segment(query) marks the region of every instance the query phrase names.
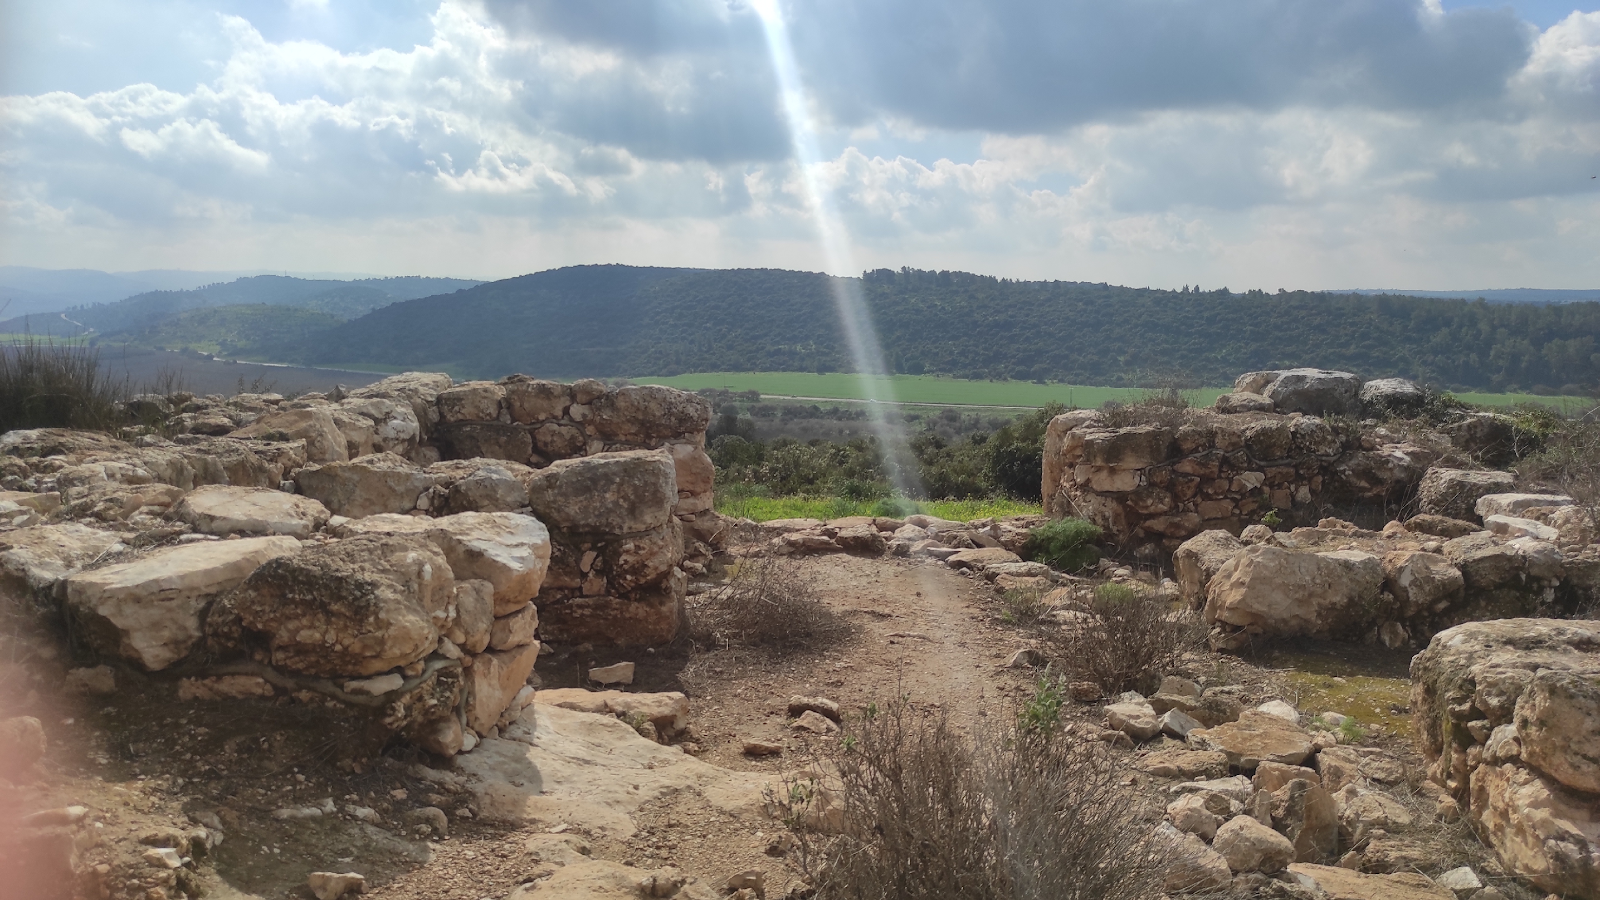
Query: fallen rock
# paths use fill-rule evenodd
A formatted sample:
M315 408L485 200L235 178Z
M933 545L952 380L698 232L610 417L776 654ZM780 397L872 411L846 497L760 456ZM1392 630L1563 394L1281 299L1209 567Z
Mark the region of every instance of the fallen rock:
M366 892L366 881L363 875L355 873L312 872L308 877L308 886L317 900L338 900L351 894L361 894Z
M1182 543L1173 554L1173 565L1181 596L1193 608L1200 608L1205 602L1207 586L1219 570L1245 547L1238 537L1225 530L1207 530Z
M962 550L951 555L944 559L944 564L953 569L981 569L987 566L1000 564L1017 563L1022 561L1018 555L1001 547Z
M1162 732L1162 722L1148 702L1140 700L1109 704L1105 709L1106 722L1108 727L1125 734L1136 742L1148 741Z
M1520 517L1530 509L1541 507L1571 507L1575 502L1573 498L1565 495L1520 493L1485 494L1477 499L1474 509L1478 517L1486 521L1489 516L1497 515Z
M633 693L612 690L594 691L573 688L540 690L534 694L533 702L567 709L624 717L638 717L650 722L664 737L672 737L689 726L690 705L687 696L681 692Z
M628 685L633 683L635 671L635 663L626 661L606 666L589 668L588 679L596 684L617 684Z
M1313 748L1310 736L1304 729L1279 717L1255 710L1244 710L1237 721L1191 732L1189 738L1196 747L1225 753L1231 765L1243 771L1254 771L1260 762L1267 761L1299 766L1311 756Z
M341 462L349 460L345 436L339 429L330 410L322 408L280 410L263 415L250 424L231 433L228 437L236 439L259 439L273 441L287 441L304 440L306 459L313 463Z
M1181 747L1174 747L1151 752L1140 757L1136 764L1138 768L1155 777L1192 779L1207 776L1215 777L1225 775L1229 763L1226 754L1214 751L1199 751Z
M1359 550L1300 552L1260 543L1243 549L1220 568L1208 585L1204 621L1228 628L1217 640L1224 647L1252 635L1279 637L1298 636L1331 636L1367 625L1385 577L1378 556Z
M187 493L173 507L173 515L201 533L212 534L284 535L303 540L326 524L331 516L329 510L316 500L275 490L221 485L205 485Z
M1181 834L1164 823L1158 829L1158 837L1170 848L1171 857L1163 876L1163 888L1170 892L1206 894L1226 890L1232 884L1232 873L1226 860L1194 834Z
M28 527L0 534L0 587L15 597L51 594L63 579L103 556L125 549L120 535L74 523Z
M1424 876L1412 873L1385 875L1364 874L1345 868L1303 863L1297 863L1288 867L1289 874L1299 885L1321 891L1329 900L1452 900L1455 896L1451 891L1436 885Z
M1230 869L1236 873L1253 872L1272 874L1283 870L1293 861L1295 850L1289 839L1248 815L1239 815L1224 823L1218 830L1212 843L1213 849L1225 859Z
M831 735L839 732L839 727L834 721L811 710L807 710L798 717L791 725L794 730L807 732L819 735Z
M296 553L301 544L292 537L279 536L188 544L161 549L132 561L85 572L66 579L66 610L81 627L88 642L102 652L132 660L152 671L163 669L186 657L203 637L203 615L216 598L241 584L265 562Z
M754 739L746 739L743 744L743 754L754 757L762 757L776 755L781 755L784 751L784 746L776 742Z
M1363 406L1371 412L1379 414L1402 414L1413 413L1421 408L1427 401L1427 393L1414 382L1400 377L1370 380L1362 385L1358 396Z

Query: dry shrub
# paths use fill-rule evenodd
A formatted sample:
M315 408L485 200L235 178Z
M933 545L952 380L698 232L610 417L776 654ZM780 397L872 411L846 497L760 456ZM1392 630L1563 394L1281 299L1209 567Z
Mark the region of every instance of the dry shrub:
M782 651L808 650L843 638L851 632L851 625L822 602L813 581L797 561L785 557L755 556L740 559L730 566L730 578L722 588L702 595L691 608L692 631L698 641L711 647L732 643Z
M121 422L120 403L129 393L127 383L107 377L100 366L98 350L80 343L58 344L48 339L25 338L0 347L0 432L23 428L65 427L94 430L109 430Z
M1054 635L1052 653L1056 668L1074 677L1095 682L1109 695L1135 688L1147 692L1154 689L1163 675L1175 667L1185 653L1200 646L1206 635L1202 624L1192 611L1178 609L1147 590L1123 584L1109 583L1098 586L1086 614L1075 622L1068 622Z
M1017 719L976 745L961 736L941 712L925 716L902 698L849 723L845 736L829 749L817 769L830 774L817 782L791 784L785 807L806 851L802 858L822 900L1124 900L1157 896L1172 851L1153 838L1154 818L1137 796L1120 784L1120 772L1104 744L1072 742L1058 727L1030 728ZM826 835L807 827L819 802L832 811Z

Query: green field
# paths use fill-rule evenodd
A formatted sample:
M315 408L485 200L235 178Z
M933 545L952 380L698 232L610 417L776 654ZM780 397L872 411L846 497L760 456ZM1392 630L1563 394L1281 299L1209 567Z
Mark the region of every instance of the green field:
M1151 393L1147 389L1098 387L1009 381L977 381L935 376L892 375L870 378L870 385L855 374L778 373L698 373L665 378L636 378L637 383L666 385L692 391L704 388L725 388L736 391L755 390L767 395L846 400L866 400L870 394L880 400L907 403L1033 408L1055 402L1078 407L1097 407L1109 400L1134 401ZM1224 391L1218 388L1184 392L1195 405L1209 405Z
M1076 408L1095 408L1109 400L1135 401L1152 393L1148 389L1103 387L1009 381L973 381L946 377L900 375L871 377L870 385L857 375L845 373L740 372L736 373L700 373L661 378L645 377L633 379L636 383L665 385L692 391L707 388L723 388L735 391L757 390L764 396L782 396L859 402L875 395L878 400L932 405L1036 408L1055 401ZM1593 403L1585 398L1541 396L1526 394L1457 393L1462 402L1487 406L1507 406L1524 402L1541 403L1565 410L1586 408ZM1204 388L1183 392L1193 406L1209 406L1226 388Z

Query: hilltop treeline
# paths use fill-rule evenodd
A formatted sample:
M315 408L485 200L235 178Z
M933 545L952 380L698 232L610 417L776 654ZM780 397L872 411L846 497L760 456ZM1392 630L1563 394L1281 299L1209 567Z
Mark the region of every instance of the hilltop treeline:
M1405 376L1456 390L1579 392L1600 385L1600 303L1520 305L1389 295L1152 290L1082 282L1027 282L954 272L875 270L856 280L783 270L713 270L583 265L479 285L456 293L392 303L353 320L261 349L276 360L326 364L372 363L401 367L449 367L461 374L489 377L515 371L558 377L670 375L698 371L846 371L854 369L836 309L836 291L861 296L881 339L888 365L896 372L1108 385L1224 385L1242 371L1290 366L1316 366L1352 370L1366 377Z

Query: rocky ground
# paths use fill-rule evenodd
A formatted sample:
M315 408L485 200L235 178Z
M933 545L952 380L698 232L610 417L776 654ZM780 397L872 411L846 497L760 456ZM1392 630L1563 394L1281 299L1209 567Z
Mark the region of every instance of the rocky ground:
M633 897L642 878L689 879L676 895L722 894L730 877L755 870L767 896L782 896L804 883L780 823L767 816L764 793L810 761L810 749L834 737L797 728L791 697L825 698L847 717L874 701L906 695L919 710L943 710L967 733L1031 695L1042 672L1012 659L1035 634L1010 622L998 587L975 569L957 570L935 559L864 558L839 554L796 558L793 568L852 629L824 646L789 653L685 644L626 657L637 669L624 693L686 692L688 717L669 744L652 743L619 718L538 703L504 734L447 764L414 749L393 750L362 765L341 764L342 723L300 706L233 708L226 701L180 700L120 669L114 695L64 690L65 661L35 661L21 708L42 721L49 746L30 774L8 787L5 808L25 815L52 809L60 825L15 827L12 864L27 873L35 843L76 840L87 859L103 866L108 895L140 896L128 879L136 875L144 896L310 897L307 876L319 871L360 873L378 898ZM1352 814L1361 849L1342 863L1369 872L1438 875L1463 865L1507 896L1524 896L1422 778L1422 761L1405 723L1403 653L1321 644L1254 660L1195 651L1171 675L1249 711L1276 699L1272 712L1328 724L1326 701L1340 702L1363 726L1309 732L1275 719L1359 772L1346 774L1389 827L1376 829ZM1196 796L1169 815L1180 828L1210 837L1232 808L1272 801L1248 779L1193 786L1238 770L1238 763L1165 736L1119 743L1131 785L1165 801ZM557 702L593 668L623 660L617 652L570 645L541 656L536 675ZM1105 702L1070 703L1064 714L1085 740L1107 738ZM1215 885L1255 892L1273 865L1236 861L1243 874ZM152 850L174 844L195 863L168 869ZM41 887L63 873L34 872Z

